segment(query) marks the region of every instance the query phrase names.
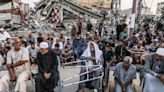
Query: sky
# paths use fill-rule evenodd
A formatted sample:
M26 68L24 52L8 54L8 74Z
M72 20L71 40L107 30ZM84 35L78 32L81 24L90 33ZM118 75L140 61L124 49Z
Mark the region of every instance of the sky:
M146 3L147 8L148 7L151 7L151 11L154 15L156 13L157 3L160 2L164 2L164 0L145 0ZM132 6L133 0L121 0L121 8L122 10L131 8ZM21 0L21 1L31 4L29 5L33 7L35 5L33 3L41 0ZM144 1L144 0L143 0L143 1Z
M164 2L164 0L145 0L146 3L147 8L148 7L151 7L151 11L154 15L156 13L157 3L160 2ZM133 0L121 0L121 8L122 10L131 8L132 6ZM144 0L143 0L143 1L144 1Z

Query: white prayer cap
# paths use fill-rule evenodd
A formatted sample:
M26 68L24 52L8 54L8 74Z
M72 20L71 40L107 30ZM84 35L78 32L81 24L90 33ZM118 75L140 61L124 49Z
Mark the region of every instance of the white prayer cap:
M46 42L41 42L39 46L41 48L48 48L48 43Z
M62 31L61 34L66 34L66 32L64 31Z
M87 32L87 34L90 34L90 32Z
M158 42L158 39L153 40L157 42Z
M159 56L164 56L164 48L158 48L156 52L156 54L161 55Z

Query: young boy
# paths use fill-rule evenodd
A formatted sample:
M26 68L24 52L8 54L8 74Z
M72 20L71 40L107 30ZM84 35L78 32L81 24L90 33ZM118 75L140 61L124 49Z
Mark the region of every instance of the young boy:
M68 46L66 46L65 45L64 50L61 54L60 57L62 62L64 63L71 62L73 59L73 55Z
M60 45L59 44L55 44L55 46L54 50L57 55L60 56L62 51L61 52Z

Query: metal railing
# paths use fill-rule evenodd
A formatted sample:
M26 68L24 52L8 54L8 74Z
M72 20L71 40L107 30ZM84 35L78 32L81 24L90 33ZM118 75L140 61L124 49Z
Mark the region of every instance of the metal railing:
M59 69L63 68L64 69L67 64L67 66L70 65L75 64L84 63L84 65L72 66L74 68L86 68L86 72L81 73L68 78L62 80L60 76L59 82L59 85L60 89L59 87L59 92L62 92L62 89L65 87L72 86L77 84L84 83L91 81L97 80L98 79L102 79L104 75L103 68L104 67L100 64L96 65L88 65L86 60L80 60L78 61L66 63L61 64L63 65L59 64ZM85 76L83 75L87 75L86 79L84 80L77 81L70 83L65 84L63 83L73 79L77 78L81 76ZM89 78L89 74L92 72L96 72L94 71L100 71L100 72L99 76L93 77L94 78ZM94 67L96 68L92 69L92 71L89 70L89 67ZM59 73L60 75L60 70Z

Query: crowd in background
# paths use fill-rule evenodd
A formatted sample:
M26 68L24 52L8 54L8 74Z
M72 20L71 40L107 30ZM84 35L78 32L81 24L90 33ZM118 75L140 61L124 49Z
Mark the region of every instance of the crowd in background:
M144 66L144 61L146 61L146 56L150 55L150 53L156 53L158 48L164 48L164 25L161 24L156 22L148 21L141 21L135 24L134 33L130 34L130 29L129 24L126 24L124 18L123 20L119 20L117 23L116 30L116 35L114 31L115 30L110 31L106 29L103 21L101 21L98 25L96 29L94 29L92 23L89 21L87 21L86 26L86 30L83 29L83 26L81 21L80 20L77 24L78 29L76 29L73 25L71 32L71 38L65 37L68 36L62 33L61 33L59 37L55 37L54 38L52 34L44 34L38 33L38 37L35 37L33 33L28 33L28 35L24 37L17 37L19 38L21 43L21 47L25 48L29 54L29 59L32 65L37 57L37 55L40 51L40 46L39 48L40 43L45 42L48 44L48 49L50 49L55 52L58 57L60 58L61 62L62 63L73 62L78 60L81 59L82 54L84 53L88 46L88 43L92 43L97 44L98 48L102 51L103 61L104 59L103 66L105 68L109 66L116 66L116 69L114 75L115 76L117 81L121 81L121 77L120 80L118 77L124 75L119 75L119 69L121 69L120 62L125 62L125 65L129 60L129 64L133 64L134 66L130 68L132 73L136 72L134 67L138 67L136 69L139 73L143 64ZM1 25L0 30L0 71L2 71L10 68L5 66L7 65L5 64L9 64L8 58L9 54L14 54L10 51L15 47L15 41L5 30ZM135 79L135 73L132 78L131 76L130 78ZM129 88L128 91L123 91L126 92L131 92ZM2 75L0 75L0 80L2 77ZM151 92L149 91L144 91L147 92ZM162 91L158 91L156 92L160 92ZM162 74L164 73L163 71Z

